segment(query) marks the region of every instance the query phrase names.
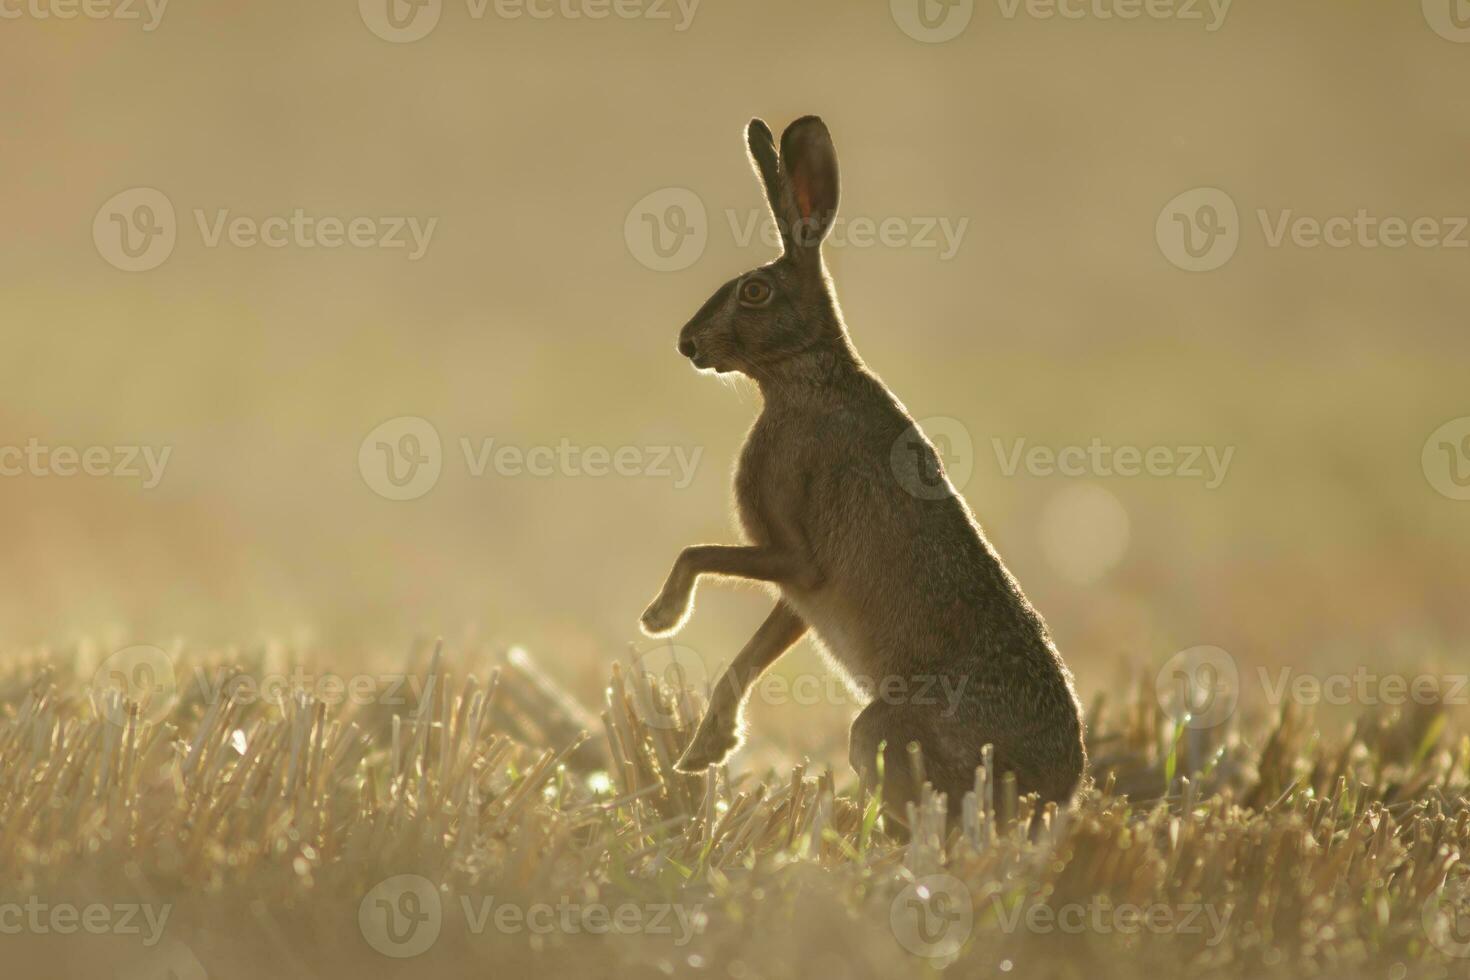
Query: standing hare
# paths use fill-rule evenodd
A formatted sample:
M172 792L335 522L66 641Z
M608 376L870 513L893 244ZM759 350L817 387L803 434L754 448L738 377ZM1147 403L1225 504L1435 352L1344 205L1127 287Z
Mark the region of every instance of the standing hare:
M687 621L698 576L712 574L771 583L777 606L716 683L706 715L676 768L693 773L722 762L741 741L741 706L757 677L811 628L830 662L867 703L851 727L850 763L867 784L875 781L878 747L884 745L884 798L899 819L920 788L907 746L919 743L924 778L948 796L952 814L973 783L984 745L993 745L995 775L1013 772L1020 792L1066 802L1077 788L1086 764L1080 707L1070 676L1044 625L944 474L941 459L902 405L855 353L820 252L838 208L838 172L834 147L824 122L808 115L785 129L778 154L770 128L758 118L746 127L748 152L784 241L782 256L723 285L679 332L678 350L700 370L743 373L758 385L764 406L745 442L734 481L739 517L750 545L696 545L682 550L662 590L640 620L648 635L669 636Z

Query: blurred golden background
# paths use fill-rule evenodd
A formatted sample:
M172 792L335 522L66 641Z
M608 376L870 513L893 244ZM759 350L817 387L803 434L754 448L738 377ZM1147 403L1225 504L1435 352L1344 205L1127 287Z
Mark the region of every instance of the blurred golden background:
M731 540L729 470L759 401L753 387L700 377L673 350L677 329L721 281L772 256L749 223L765 214L740 141L746 119L822 114L839 146L845 218L890 224L884 241L858 227L827 256L857 348L917 417L955 419L972 444L965 496L1043 614L1088 699L1126 662L1153 666L1186 646L1216 644L1242 661L1322 669L1464 660L1470 504L1438 491L1426 440L1445 423L1468 415L1465 247L1314 247L1273 237L1283 217L1434 218L1449 239L1470 206L1464 180L1470 47L1427 4L1239 3L1225 10L1179 0L1171 17L1098 17L1123 4L1069 4L1077 19L1007 2L928 7L926 23L902 3L537 2L383 7L383 1L167 6L158 21L40 17L32 0L0 26L3 356L0 447L168 447L162 478L44 474L31 463L0 479L0 633L9 649L98 633L139 642L248 643L279 636L350 660L442 633L452 645L525 645L578 694L595 701L609 662L637 643L636 620L683 544ZM1096 440L1108 447L1234 450L1222 478L1048 474L1006 462L1019 441L1057 451ZM390 500L374 490L368 433L401 416L426 419L441 441L439 479L416 500ZM1166 205L1195 188L1219 188L1238 209L1238 250L1213 272L1180 269ZM289 218L297 212L387 233L395 216L431 229L423 249L321 244L308 233L274 248L222 230L221 220ZM759 592L706 585L682 643L721 662L740 647L769 604ZM463 450L493 446L634 449L626 476L556 462L549 476L474 471ZM155 267L132 272L106 236L150 228L134 188L160 193L175 212L173 249ZM810 752L839 752L846 732L789 706L755 704L756 726ZM660 450L701 454L689 480L656 472ZM683 230L694 251L663 257L638 235ZM807 643L780 670L820 669ZM969 14L948 41L923 24Z

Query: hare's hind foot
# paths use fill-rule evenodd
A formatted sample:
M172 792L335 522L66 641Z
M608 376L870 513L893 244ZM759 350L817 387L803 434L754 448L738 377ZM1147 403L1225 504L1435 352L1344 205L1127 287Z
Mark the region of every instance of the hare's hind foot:
M738 720L732 715L711 712L706 714L689 745L674 766L677 771L690 774L700 773L712 766L722 764L741 743L738 727Z
M675 766L678 771L696 773L723 762L741 743L741 707L754 683L769 666L804 635L808 628L806 622L786 603L780 602L714 685L707 710L689 746Z
M947 804L952 816L959 812L964 792L973 786L973 767L965 779L963 765L956 765L941 736L939 723L931 708L885 702L881 699L872 701L860 714L851 727L849 761L868 791L880 788L887 822L906 826L908 803L918 803L925 781L948 796Z
M850 762L866 787L877 784L878 745L884 745L882 787L885 810L900 821L906 819L907 803L919 801L923 782L946 795L951 819L961 813L965 794L975 789L976 768L982 763L984 745L992 745L991 777L999 786L1008 774L1014 776L1018 797L1035 792L1043 802L1066 803L1077 789L1085 762L1078 738L1074 747L1065 736L1022 746L1008 742L972 719L964 722L935 713L932 707L874 701L861 712L851 729ZM920 751L916 758L908 746L916 743Z

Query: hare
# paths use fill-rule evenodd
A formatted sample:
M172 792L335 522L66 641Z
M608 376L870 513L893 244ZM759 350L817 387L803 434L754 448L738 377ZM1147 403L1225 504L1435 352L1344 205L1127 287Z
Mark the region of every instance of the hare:
M779 155L769 126L754 118L745 131L748 153L782 237L783 255L722 285L679 332L677 349L703 372L745 374L757 385L764 403L743 447L734 481L738 515L749 545L695 545L681 551L661 591L641 618L649 636L670 636L686 622L700 575L732 576L770 584L776 606L714 686L707 712L676 768L693 774L723 761L742 741L742 704L757 677L811 629L828 661L866 703L850 729L850 762L866 785L875 781L880 745L884 745L884 802L901 822L921 776L947 795L952 815L973 783L984 745L993 745L995 774L1014 773L1018 789L1058 803L1070 800L1086 767L1080 706L1072 680L1038 615L946 477L941 458L899 401L865 365L852 345L822 258L822 244L836 216L839 187L835 148L822 120L810 115L794 122L782 134ZM921 747L922 767L915 769L908 745Z

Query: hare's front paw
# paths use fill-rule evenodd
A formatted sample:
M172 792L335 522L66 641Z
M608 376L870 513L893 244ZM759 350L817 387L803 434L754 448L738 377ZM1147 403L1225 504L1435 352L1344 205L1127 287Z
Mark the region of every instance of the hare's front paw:
M690 774L700 773L712 766L721 764L740 744L737 718L732 714L719 713L706 715L690 744L675 765L677 771Z
M663 593L643 613L640 621L642 629L646 634L656 637L669 635L678 631L686 618L690 604L688 594L675 594Z

